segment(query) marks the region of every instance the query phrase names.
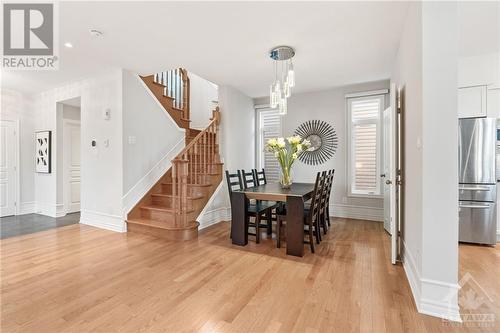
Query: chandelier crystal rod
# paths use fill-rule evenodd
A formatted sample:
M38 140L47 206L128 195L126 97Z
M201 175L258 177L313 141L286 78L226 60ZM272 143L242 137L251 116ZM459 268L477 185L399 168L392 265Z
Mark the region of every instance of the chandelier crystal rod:
M295 74L292 59L295 54L295 50L288 46L280 46L272 49L269 53L270 58L274 61L274 81L270 87L270 108L279 108L279 115L287 115L287 100L291 95L291 90L295 85Z

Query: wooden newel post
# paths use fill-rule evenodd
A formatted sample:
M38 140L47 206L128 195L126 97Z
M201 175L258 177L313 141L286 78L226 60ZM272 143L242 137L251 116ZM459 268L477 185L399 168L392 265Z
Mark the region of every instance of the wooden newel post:
M186 226L188 221L187 220L187 213L188 179L188 167L189 163L188 159L178 158L173 161L173 172L172 174L174 190L173 188L174 198L175 218L175 222L176 226Z

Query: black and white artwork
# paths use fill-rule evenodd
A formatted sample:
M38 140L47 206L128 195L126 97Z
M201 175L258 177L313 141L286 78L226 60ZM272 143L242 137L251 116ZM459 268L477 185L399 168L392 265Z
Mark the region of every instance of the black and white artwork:
M51 173L51 131L39 131L41 132L36 132L35 137L36 142L35 143L36 150L35 154L36 172L41 173Z
M311 147L306 151L299 155L299 160L310 165L317 165L325 163L328 160L335 154L338 146L338 138L333 126L321 120L310 120L303 123L296 129L295 134L310 141Z

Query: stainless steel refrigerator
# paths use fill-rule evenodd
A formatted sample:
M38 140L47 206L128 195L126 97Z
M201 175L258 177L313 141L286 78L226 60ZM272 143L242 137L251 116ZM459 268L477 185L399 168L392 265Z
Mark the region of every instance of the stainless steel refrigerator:
M497 193L496 184L496 118L471 118L459 120L459 241L494 245L496 241L496 197Z

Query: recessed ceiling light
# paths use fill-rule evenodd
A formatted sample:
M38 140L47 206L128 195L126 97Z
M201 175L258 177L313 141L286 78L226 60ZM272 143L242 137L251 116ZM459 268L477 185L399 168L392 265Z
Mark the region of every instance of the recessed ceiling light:
M103 33L100 31L96 29L90 29L89 31L92 37L97 38L99 38L103 36Z
M73 46L71 43L67 42L63 44L65 45L64 46L68 48L72 48Z

